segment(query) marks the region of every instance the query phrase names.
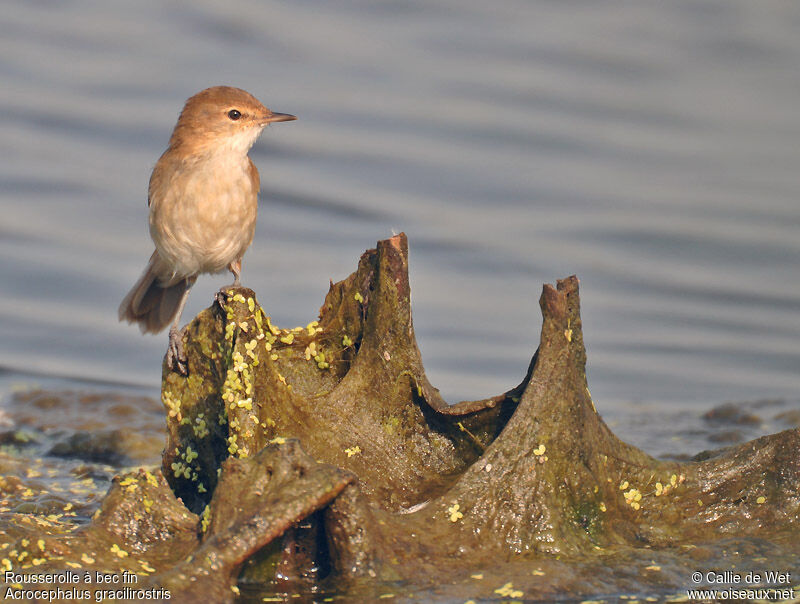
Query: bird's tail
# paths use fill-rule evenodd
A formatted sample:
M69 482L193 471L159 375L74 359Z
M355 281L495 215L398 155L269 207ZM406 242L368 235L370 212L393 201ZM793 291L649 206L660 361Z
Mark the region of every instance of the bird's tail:
M140 329L144 333L158 333L171 323L178 312L185 292L194 282L194 278L178 278L162 283L158 275L163 275L168 272L156 250L152 255L144 272L130 291L122 301L118 312L120 321L125 321L138 324Z

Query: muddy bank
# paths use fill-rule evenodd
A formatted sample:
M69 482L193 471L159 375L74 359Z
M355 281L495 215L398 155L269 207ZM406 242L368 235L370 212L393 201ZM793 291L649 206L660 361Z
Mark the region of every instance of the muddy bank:
M799 429L792 429L682 462L657 460L616 438L597 412L587 386L577 278L572 277L544 287L540 302L543 320L539 345L521 384L492 398L449 406L425 377L411 319L407 242L401 234L364 253L354 274L330 288L316 321L290 330L275 328L250 289L236 289L197 317L186 331L189 377L165 371L162 392L168 435L160 472L137 471L117 477L91 525L67 530L30 524L30 516L16 511L5 515L7 565L24 571L71 567L136 572L142 588L164 588L185 601L213 595L213 602L233 599L238 591L257 599L288 593L316 598L459 599L550 599L557 594L584 597L621 594L663 598L699 585L689 578L694 571L798 571L798 507L800 503ZM749 421L721 408L706 421ZM112 447L125 439L108 438L105 447Z

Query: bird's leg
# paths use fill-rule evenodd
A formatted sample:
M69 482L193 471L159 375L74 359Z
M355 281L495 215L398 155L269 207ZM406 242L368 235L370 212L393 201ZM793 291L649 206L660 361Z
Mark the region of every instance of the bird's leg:
M231 262L228 266L228 268L234 276L234 282L230 285L222 287L215 295L216 302L222 307L226 306L227 300L227 290L230 288L237 288L241 286L240 278L242 262L241 257Z
M188 366L187 357L184 350L183 341L184 329L179 328L182 313L186 304L191 289L197 277L191 277L187 279L187 286L183 294L175 317L169 331L169 343L166 355L166 360L168 368L184 376L188 376Z
M242 262L241 258L239 258L230 263L228 267L234 276L234 281L231 287L241 287L240 278Z

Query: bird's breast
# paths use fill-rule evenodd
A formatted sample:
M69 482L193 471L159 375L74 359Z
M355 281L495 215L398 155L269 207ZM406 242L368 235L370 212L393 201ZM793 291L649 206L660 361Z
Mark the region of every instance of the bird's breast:
M182 161L162 157L151 178L151 191L150 231L160 255L171 267L176 275L190 275L223 271L229 263L241 257L253 238L257 213L258 178L249 158L227 154L198 160Z

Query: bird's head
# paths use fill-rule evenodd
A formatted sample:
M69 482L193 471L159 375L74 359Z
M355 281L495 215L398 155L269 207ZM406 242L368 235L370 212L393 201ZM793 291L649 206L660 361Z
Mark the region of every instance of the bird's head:
M226 151L247 153L265 127L274 122L297 120L294 115L274 112L267 108L251 94L239 88L224 86L217 86L203 90L188 99L180 115L170 140L170 147L175 148L180 147L187 152Z

